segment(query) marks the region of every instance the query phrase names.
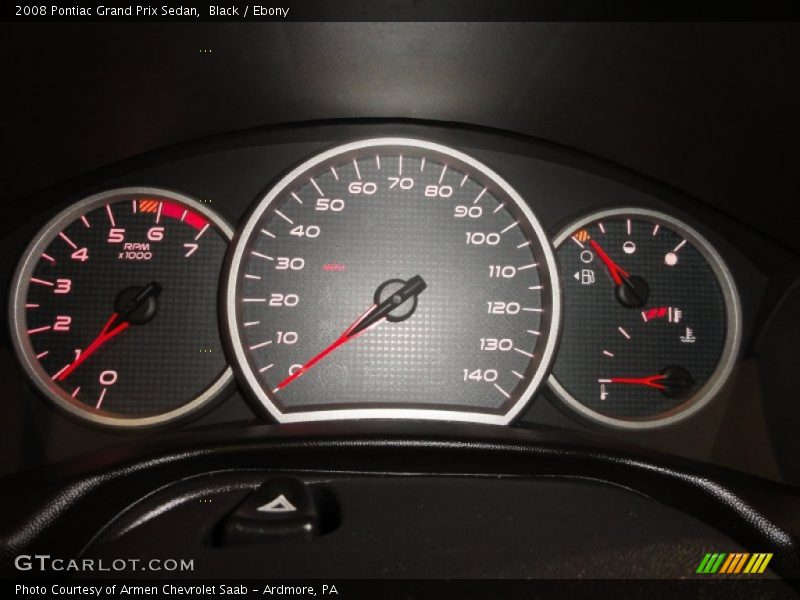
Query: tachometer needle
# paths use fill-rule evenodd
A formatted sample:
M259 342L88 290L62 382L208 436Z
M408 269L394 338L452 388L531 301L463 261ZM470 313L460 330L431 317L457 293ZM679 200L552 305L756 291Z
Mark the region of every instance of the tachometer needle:
M427 286L421 276L416 275L403 283L400 288L395 291L384 300L374 304L348 327L336 340L307 362L299 369L280 382L274 391L280 390L305 373L320 361L336 349L367 331L377 326L389 317L393 311L410 299L419 295ZM402 317L407 318L414 311L410 311Z
M145 286L117 313L113 313L99 334L55 380L63 381L88 358L107 342L127 329L131 324L128 320L141 306L151 298L159 295L163 289L157 282L152 282Z

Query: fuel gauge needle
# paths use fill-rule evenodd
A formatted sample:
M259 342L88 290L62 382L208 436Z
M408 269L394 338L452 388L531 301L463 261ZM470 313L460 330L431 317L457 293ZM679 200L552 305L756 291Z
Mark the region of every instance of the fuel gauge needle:
M629 308L638 308L644 306L647 302L649 295L649 287L645 280L640 277L630 274L616 263L594 239L590 239L589 242L604 264L609 272L616 286L615 291L615 295L620 304Z
M420 275L416 275L408 280L398 289L381 302L374 304L348 327L337 339L307 362L299 369L281 381L274 390L276 392L282 389L309 370L333 351L367 331L377 326L391 316L392 312L409 299L414 298L424 290L427 285ZM402 318L407 318L412 314L413 310L405 314Z

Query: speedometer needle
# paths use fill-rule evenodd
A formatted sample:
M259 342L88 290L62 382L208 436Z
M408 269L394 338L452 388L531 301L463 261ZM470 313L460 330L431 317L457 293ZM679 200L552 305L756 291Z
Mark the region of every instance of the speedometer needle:
M392 318L392 312L411 298L415 298L428 286L420 275L415 275L406 282L384 300L379 302L377 297L386 284L380 286L376 295L376 302L347 328L336 340L307 362L299 369L280 382L274 391L281 390L310 369L316 364L336 349L386 320L398 321L409 317L413 313L413 309L399 317Z
M118 312L113 313L99 334L78 356L56 379L59 381L63 381L86 360L107 342L127 329L132 324L128 321L136 311L152 298L158 296L163 289L157 282L152 282L145 286Z

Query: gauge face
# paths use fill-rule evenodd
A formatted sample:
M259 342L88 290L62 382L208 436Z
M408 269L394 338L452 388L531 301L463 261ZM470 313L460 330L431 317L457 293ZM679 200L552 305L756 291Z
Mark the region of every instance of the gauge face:
M519 412L541 381L553 353L559 306L554 260L540 224L516 192L486 166L454 150L434 144L408 139L377 139L348 144L316 156L292 171L260 200L236 240L226 284L226 318L237 366L253 394L278 422L373 417L446 419L505 424Z
M232 230L202 204L174 192L149 188L126 188L98 194L75 204L51 221L28 248L15 276L11 302L11 321L15 346L25 368L38 388L60 407L81 418L96 424L119 427L136 427L156 425L185 416L207 405L233 376L223 355L217 314L218 282Z
M549 383L557 396L578 414L605 425L628 428L645 428L668 424L694 413L719 390L731 369L739 343L739 305L732 278L716 251L696 231L672 218L649 210L633 209L595 213L569 226L555 238L564 298L564 318L559 350Z

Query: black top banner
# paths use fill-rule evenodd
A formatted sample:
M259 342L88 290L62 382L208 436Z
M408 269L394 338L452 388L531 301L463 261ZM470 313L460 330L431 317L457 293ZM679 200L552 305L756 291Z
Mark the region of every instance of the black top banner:
M228 21L248 22L321 21L489 21L500 22L525 21L720 21L724 22L798 20L797 3L772 3L745 1L682 4L663 0L647 2L631 0L608 2L585 0L540 0L523 2L519 0L336 0L280 0L193 2L189 0L142 2L134 3L115 0L70 0L60 3L31 0L20 0L2 8L2 20L14 22L161 21L189 22Z

